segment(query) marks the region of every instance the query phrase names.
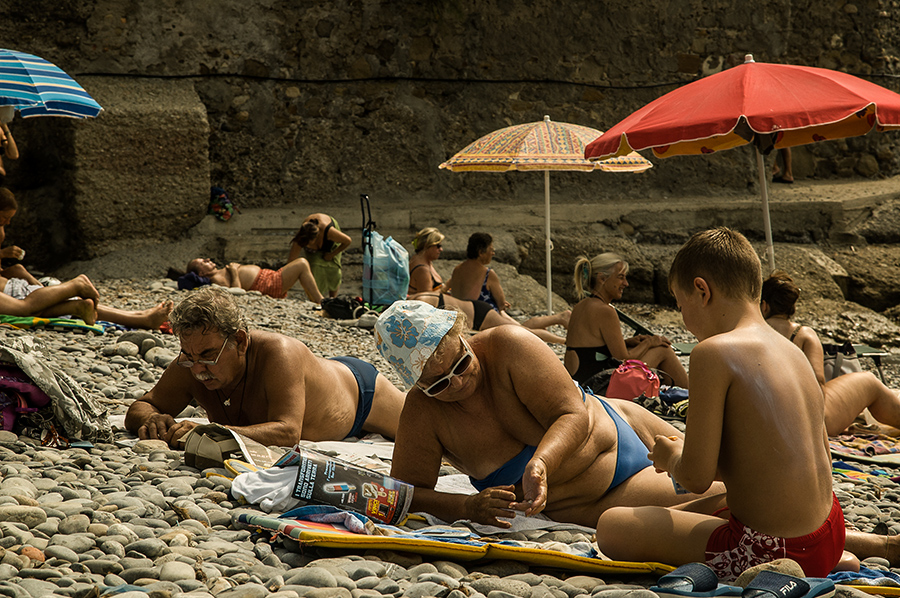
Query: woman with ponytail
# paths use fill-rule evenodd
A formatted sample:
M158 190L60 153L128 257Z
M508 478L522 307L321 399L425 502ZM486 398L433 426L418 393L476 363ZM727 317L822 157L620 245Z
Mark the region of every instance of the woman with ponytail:
M577 297L585 297L573 308L568 329L564 362L567 370L577 382L583 383L599 372L617 367L620 362L630 359L641 360L652 368L658 368L670 376L674 384L683 388L688 388L688 376L667 338L661 336L637 335L625 340L623 336L618 315L611 302L620 299L627 284L628 263L616 253L603 253L590 259L583 255L577 260L574 271L574 284Z

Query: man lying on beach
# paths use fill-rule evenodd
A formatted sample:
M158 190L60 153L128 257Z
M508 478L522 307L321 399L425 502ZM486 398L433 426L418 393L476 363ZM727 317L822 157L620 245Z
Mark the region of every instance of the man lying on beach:
M395 443L391 475L414 485L413 511L426 511L446 521L465 519L507 528L511 523L500 519L513 517L516 510L531 516L543 511L554 520L593 526L602 511L612 506L645 504L674 505L696 499L697 495L677 495L669 477L656 473L646 455L655 435L680 436L676 429L635 403L587 395L568 375L560 360L546 344L520 326L498 326L463 339L467 319L463 312L439 309L419 301L396 302L377 319L375 340L379 350L410 387L402 413ZM445 494L434 490L443 458L468 475L479 493L474 495ZM713 495L721 488L708 489L710 512L719 502Z
M187 272L192 272L203 278L207 278L210 282L224 287L241 288L248 291L254 290L274 298L285 298L288 291L298 280L310 300L316 303L321 303L323 296L316 285L309 263L305 258L295 259L276 271L249 264L230 263L224 268L218 268L210 258L197 258L190 261L187 266Z
M143 439L163 439L173 447L197 424L186 420L176 422L174 418L194 399L205 409L209 419L268 446L292 446L300 439L315 441L338 440L372 431L390 438L395 436L404 398L402 393L370 364L351 357L320 358L314 355L303 342L280 334L249 330L243 313L233 296L223 289L208 287L193 293L172 310L170 323L181 344L181 354L166 369L156 386L129 407L125 420L126 428Z
M702 492L721 479L727 488L728 518L650 506L609 509L600 516L597 526L598 546L603 553L615 560L664 562L673 565L706 561L722 581L734 579L749 567L781 558L797 560L808 577L824 577L840 563L843 568L860 565L848 557L841 563L845 547L859 557L880 556L895 564L900 560L900 536L887 537L846 530L841 507L832 489L832 466L825 429L824 397L810 365L799 348L767 324L760 310L761 264L752 246L743 235L723 227L695 234L676 255L668 278L686 326L699 340L690 357L690 405L684 438L657 435L650 456L657 470L668 472L676 482L692 492Z

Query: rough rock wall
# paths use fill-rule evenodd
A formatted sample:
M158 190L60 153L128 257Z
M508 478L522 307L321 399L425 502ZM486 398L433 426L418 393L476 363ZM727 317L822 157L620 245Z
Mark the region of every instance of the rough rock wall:
M895 80L879 76L896 73L899 9L888 0L860 3L766 0L736 5L728 0L642 0L620 3L490 0L448 0L441 2L242 0L71 0L8 0L0 5L0 31L7 46L41 55L76 75L105 75L112 84L148 77L191 82L208 112L210 177L245 207L298 206L302 211L354 203L362 191L385 203L440 198L463 204L487 198L501 206L523 198L538 199L543 189L536 174L450 174L437 168L442 161L482 134L504 126L550 117L604 129L681 83L740 63L748 51L759 61L786 62L836 68L872 77L875 82L897 90ZM671 158L642 176L554 173L554 202L592 202L615 196L661 198L674 194L745 194L757 192L752 153L745 148L706 157ZM862 138L806 146L795 153L798 176L872 176L896 174L900 165L896 135L874 133Z

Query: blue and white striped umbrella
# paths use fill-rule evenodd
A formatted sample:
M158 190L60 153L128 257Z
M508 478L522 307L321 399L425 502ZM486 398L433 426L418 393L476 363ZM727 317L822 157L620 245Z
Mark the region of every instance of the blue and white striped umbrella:
M0 106L11 106L19 111L22 117L47 116L58 116L75 118L96 117L102 108L79 84L58 67L39 57L26 53L0 48Z

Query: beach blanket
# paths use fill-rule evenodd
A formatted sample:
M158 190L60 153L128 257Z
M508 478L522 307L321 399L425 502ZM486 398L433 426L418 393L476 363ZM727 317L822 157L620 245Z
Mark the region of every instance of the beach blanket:
M842 435L829 438L829 444L833 457L871 463L880 463L894 465L900 465L900 438L879 434L866 434L862 435L842 434Z
M900 476L895 472L890 472L883 470L875 470L865 471L858 467L843 461L833 461L833 473L849 479L863 483L874 477L881 477L889 479L896 483L900 483Z
M98 334L104 334L104 328L101 324L89 325L80 319L72 318L45 318L30 316L20 316L0 315L0 326L15 329L28 329L36 327L44 327L64 331L64 330L89 331Z
M351 514L369 533L353 533L343 521L343 515L338 515L338 521L324 521L321 516L326 507L301 507L276 518L249 512L241 512L235 517L239 523L295 540L303 546L316 546L357 550L378 549L410 552L434 557L465 561L504 559L523 562L537 566L546 566L598 574L654 573L661 574L671 571L672 567L658 563L639 563L606 560L591 543L562 544L558 542L546 543L506 540L480 536L468 529L448 526L433 526L411 531L375 522L361 515Z

